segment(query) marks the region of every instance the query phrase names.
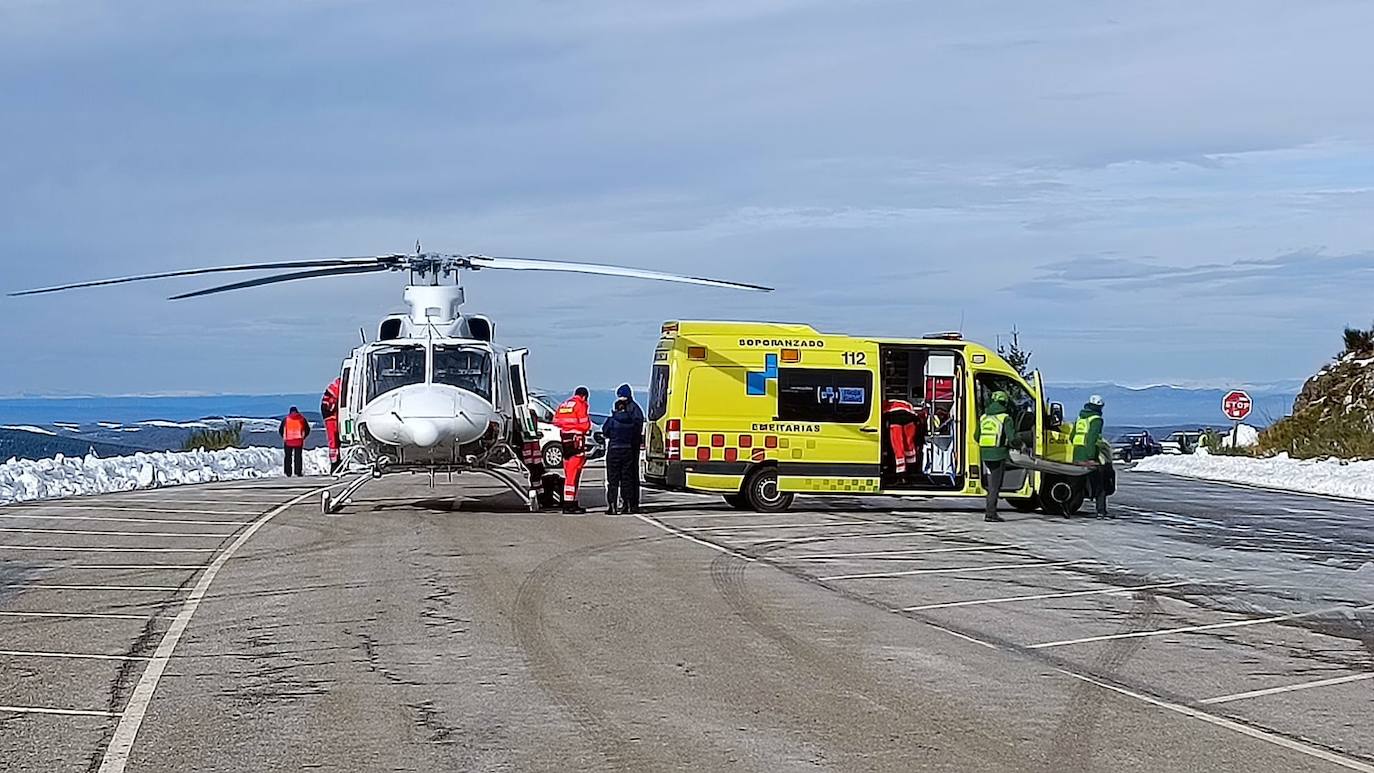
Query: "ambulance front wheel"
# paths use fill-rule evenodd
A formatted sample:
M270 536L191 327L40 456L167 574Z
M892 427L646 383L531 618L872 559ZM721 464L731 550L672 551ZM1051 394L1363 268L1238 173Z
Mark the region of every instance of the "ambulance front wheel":
M766 467L758 470L749 477L742 492L751 508L759 512L783 512L791 507L795 494L780 491L776 469Z
M1070 478L1046 476L1039 496L1045 511L1050 514L1070 516L1078 512L1084 501L1084 491L1080 482Z
M1038 496L1033 494L1032 496L1024 498L1008 498L1005 500L1015 511L1026 513L1032 512L1042 506Z

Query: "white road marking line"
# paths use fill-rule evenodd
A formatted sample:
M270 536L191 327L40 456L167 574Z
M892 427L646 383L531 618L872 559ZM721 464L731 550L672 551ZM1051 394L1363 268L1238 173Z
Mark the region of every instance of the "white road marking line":
M1278 746L1352 770L1368 773L1374 773L1373 765L1306 743L1281 736L1197 709L1148 696L1083 675L1060 669L1055 669L1064 675L1163 709L1196 719Z
M39 714L74 716L121 717L122 713L104 710L80 710L34 707L6 706L0 705L0 713Z
M996 598L937 603L906 607L901 611L920 611L936 609L1041 600L1096 595L1113 595L1133 593L1137 591L1150 590L1196 584L1193 580L1172 582L1128 587L1119 587L1091 590L1067 592L1057 592Z
M1291 685L1251 691L1206 699L1198 702L1204 705L1211 705L1258 697L1342 684L1366 680L1374 678L1374 673L1360 674L1319 680Z
M149 564L62 564L39 567L38 571L91 570L198 570L203 569L205 565Z
M82 619L114 619L137 620L147 620L149 616L143 615L134 615L110 613L70 613L48 612L0 611L0 616L17 617L69 618Z
M687 532L636 513L634 517L659 529L686 540L722 553L727 554L748 562L754 562L754 558L738 552L695 537Z
M12 650L0 650L0 656L69 659L87 659L125 661L144 661L150 659L142 656L108 655L100 654L51 652Z
M815 560L829 560L853 558L871 558L877 560L888 558L898 559L903 556L963 552L976 552L1021 549L1022 545L993 545L991 546L972 546L860 552L844 553L812 554L793 556L774 556L778 560L804 561Z
M1331 515L1330 511L1301 508L1281 507L1280 509L1286 512L1294 514L1311 515Z
M755 512L721 512L717 513L692 513L660 515L655 515L655 519L662 520L688 519L711 518L745 518L760 519L767 518L768 514L762 514Z
M689 527L683 530L694 533L711 532L746 531L750 530L812 528L848 526L864 525L885 526L890 524L859 520L822 523L763 524L699 527Z
M86 530L45 528L0 527L0 532L17 533L35 533L81 535L116 536L170 537L179 538L214 538L220 540L233 535L230 533L143 532L133 531Z
M1348 607L1334 607L1305 612L1225 622L1146 631L1137 631L1041 643L1028 646L1029 650L1121 639L1139 638L1243 627L1281 622L1348 610ZM1374 604L1354 608L1350 611L1363 611L1374 608Z
M216 548L178 548L160 547L150 548L128 547L99 547L65 546L6 545L0 544L0 550L43 551L78 552L93 552L130 553L153 552L181 552L204 553L214 552Z
M241 516L251 516L258 515L260 511L233 511L194 509L131 507L103 505L86 506L48 505L38 505L27 503L29 509L57 510L64 511L105 511L155 513L212 515Z
M183 519L155 519L120 517L81 516L59 515L7 514L0 511L0 518L34 520L60 520L97 521L127 523L182 524L201 525L227 525L240 526L248 524L252 521L230 521Z
M174 592L182 589L177 586L147 586L135 585L131 586L111 585L47 584L13 583L2 586L11 589L65 590L106 590L129 591L151 591Z
M861 533L821 535L786 539L778 538L761 540L754 544L788 544L858 538L882 538L903 536L919 538L929 536L916 531L906 530L908 531L877 533L878 534Z
M984 566L910 570L891 572L883 572L826 576L816 578L823 581L830 581L864 579L878 579L918 575L966 573L994 571L1027 568L1045 568L1084 563L1083 561L1058 561L1054 562L1044 562L994 565Z
M325 486L298 495L261 516L218 554L209 565L173 620L136 685L106 749L98 773L123 773L144 717L159 682L185 629L221 568L249 538L277 515L329 488Z

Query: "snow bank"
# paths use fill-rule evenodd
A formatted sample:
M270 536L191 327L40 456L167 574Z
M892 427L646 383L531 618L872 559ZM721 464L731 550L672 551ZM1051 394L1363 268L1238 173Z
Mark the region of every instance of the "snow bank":
M29 425L3 425L0 429L27 432L55 437L57 433L51 431L43 428Z
M1247 424L1241 424L1238 429L1224 433L1221 437L1222 447L1227 448L1238 446L1242 448L1249 448L1259 445L1259 429Z
M1134 468L1139 471L1158 472L1201 479L1248 484L1289 491L1374 500L1374 461L1349 462L1342 460L1295 460L1282 453L1272 458L1257 458L1210 455L1200 448L1193 456L1155 456L1144 459Z
M0 504L57 497L108 493L160 486L202 483L214 481L283 476L283 451L279 448L248 448L211 451L139 453L132 456L105 458L89 455L83 458L56 457L37 461L12 459L0 465ZM328 468L328 452L324 448L305 452L305 474L324 475Z

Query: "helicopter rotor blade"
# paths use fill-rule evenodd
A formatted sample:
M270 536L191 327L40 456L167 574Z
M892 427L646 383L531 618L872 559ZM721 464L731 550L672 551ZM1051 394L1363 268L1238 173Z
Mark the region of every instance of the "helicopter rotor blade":
M548 271L617 276L763 292L772 292L774 288L759 285L640 269L601 264L474 255L465 257L473 269L489 268L513 270Z
M266 285L312 278L381 272L390 270L390 266L383 264L371 265L348 265L266 276L172 296L168 300L180 300Z
M399 256L393 255L378 256L341 257L306 260L234 265L173 271L89 281L7 293L12 297L51 293L68 290L133 282L227 272L300 268L361 266L373 267L380 266L389 267L389 261L393 261Z

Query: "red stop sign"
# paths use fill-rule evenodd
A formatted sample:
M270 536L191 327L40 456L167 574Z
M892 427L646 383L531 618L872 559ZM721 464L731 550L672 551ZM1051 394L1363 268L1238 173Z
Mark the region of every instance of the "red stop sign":
M1242 421L1249 416L1252 410L1252 401L1248 393L1242 390L1232 390L1225 395L1222 402L1222 409L1225 416L1229 419L1237 422Z

